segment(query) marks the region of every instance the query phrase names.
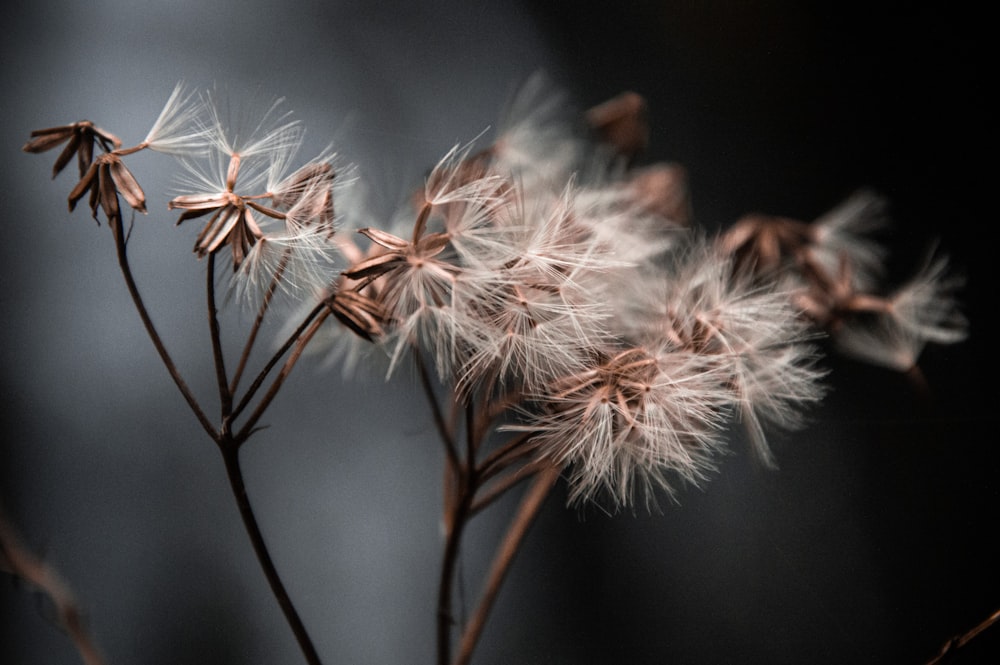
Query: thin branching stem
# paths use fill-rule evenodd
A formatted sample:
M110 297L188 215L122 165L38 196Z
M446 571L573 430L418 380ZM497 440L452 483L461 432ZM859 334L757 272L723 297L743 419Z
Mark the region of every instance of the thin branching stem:
M475 468L475 461L471 454L474 450L474 425L470 400L466 413L468 418L467 427L467 448L470 454L459 468L457 488L457 499L447 502L444 522L445 528L445 542L439 587L437 622L438 665L449 665L451 658L451 628L454 621L452 614L453 586L459 557L462 534L470 516L471 505L476 491L477 478Z
M254 551L267 579L271 589L309 665L321 665L321 660L301 619L297 612L273 562L256 519L247 493L239 460L239 439L228 438L220 441L219 446L223 456L227 475L245 527L253 546Z
M497 551L478 605L465 628L460 640L457 655L453 665L468 665L503 581L526 534L559 476L560 470L555 466L548 466L539 472L524 496L517 513L512 520L506 534Z
M87 628L84 615L70 588L54 568L29 549L22 541L20 535L1 509L0 511L0 569L17 576L48 597L54 607L58 623L73 643L84 665L104 665L106 661Z
M418 346L414 345L413 354L422 388L428 400L435 425L444 444L449 467L458 468L459 462L453 428L446 423L442 409L437 397L428 367Z
M277 364L284 355L305 333L308 328L323 311L330 312L325 303L320 303L309 312L265 365L254 380L230 415L230 420L235 420L245 409L267 377L270 372Z
M474 516L486 508L504 495L514 487L551 463L542 460L533 462L527 463L503 476L488 486L484 485L482 479L480 486L482 493L477 496L470 510L470 516Z
M529 445L533 432L524 432L515 436L505 443L492 451L477 467L480 479L484 482L490 479L499 473L509 465L533 451L533 447Z
M228 386L228 381L225 366L224 353L222 347L220 327L218 319L218 310L215 295L215 253L209 253L207 260L206 295L210 335L222 416L224 423L226 418L232 411L232 394Z
M230 393L235 393L247 365L251 353L262 325L263 320L273 298L288 262L289 253L287 249L278 266L266 291L254 322L250 330L239 361L230 383Z
M993 625L1000 622L1000 609L996 610L974 627L968 631L962 634L954 636L945 643L937 655L928 661L926 665L940 665L945 662L959 650L965 647L974 639Z
M118 223L112 225L116 246L118 262L130 294L148 335L168 372L190 408L204 429L214 441L218 441L218 434L215 428L202 409L184 380L168 352L150 317L133 276L127 255L127 244L125 239L124 228Z
M240 442L245 441L275 397L310 341L325 320L330 314L330 310L324 306L315 317L304 332L300 335L284 365L261 400L236 437ZM275 358L284 353L283 349L279 351Z
M267 548L247 495L238 456L240 446L247 438L251 430L247 429L236 437L216 431L181 376L154 326L139 292L128 261L124 230L121 223L113 224L119 264L131 296L146 329L163 363L194 414L210 437L218 444L224 459L227 475L244 524L261 567L309 665L322 665L317 652L282 583ZM208 300L214 352L221 354L214 304L213 267L210 261L208 278L209 290ZM272 367L321 310L320 305L307 318L276 355ZM220 387L226 389L221 393L230 395L222 369ZM270 367L259 378L258 385L262 381ZM217 371L221 365L217 354ZM238 414L230 411L230 419Z

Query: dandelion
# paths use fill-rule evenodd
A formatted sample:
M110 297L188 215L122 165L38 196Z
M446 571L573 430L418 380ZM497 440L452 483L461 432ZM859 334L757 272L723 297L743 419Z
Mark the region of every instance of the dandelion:
M630 303L631 336L648 344L663 339L677 349L709 358L723 369L736 413L745 426L756 454L767 465L775 464L764 433L764 423L786 429L794 429L802 425L801 408L820 399L823 393L820 382L825 372L815 366L817 351L810 343L813 334L788 293L772 285L761 285L749 273L733 269L733 258L722 253L705 239L692 238L689 246L673 254L673 262L656 287L643 289Z
M914 368L921 353L928 343L950 344L962 341L967 335L967 321L958 309L955 292L963 282L955 276L947 274L947 258L940 257L928 261L916 276L885 298L871 298L872 305L858 315L844 319L834 334L835 344L841 352L854 358L903 372L908 372Z
M846 354L901 371L913 370L926 344L960 342L968 331L955 294L960 285L942 257L930 258L912 280L886 294L881 283L885 250L869 236L885 223L883 199L863 190L811 223L771 214L749 213L712 238L694 227L686 170L672 161L636 166L649 138L646 99L630 91L579 114L543 77L534 77L503 112L496 138L482 149L470 142L450 148L385 225L361 203L349 169L329 147L302 164L296 162L305 132L277 100L255 116L231 111L214 92L200 95L178 83L143 141L130 148L89 121L34 131L23 150L38 153L62 146L52 177L76 157L81 177L69 195L70 211L86 196L95 220L102 209L115 234L118 259L131 296L162 361L202 427L217 445L262 567L308 662L320 662L260 536L242 479L239 453L294 367L320 337L346 373L363 360L383 364L387 377L412 353L444 450L443 550L437 616L439 663L466 663L520 540L560 473L568 483L570 504L592 502L612 510L655 504L662 493L674 499L682 485L700 485L715 471L734 422L743 427L758 461L775 467L768 436L805 425L808 408L823 398L825 371L818 363L817 341L825 334ZM157 333L129 266L120 202L146 213L145 193L123 159L146 148L177 157L185 173L167 209L178 212L177 224L202 218L192 251L207 262L208 331L221 421L208 417ZM528 477L532 483L500 544L481 598L467 622L455 620L452 607L462 535L469 520ZM232 292L241 300L259 300L257 315L246 335L235 371L230 372L215 297L217 258L228 250ZM256 373L256 341L278 288L306 297L283 327L281 342ZM457 659L450 655L455 624L463 625ZM435 382L424 355L434 357Z
M168 208L182 210L176 224L206 216L210 217L196 238L194 250L199 257L215 254L228 247L230 252L237 293L268 292L276 282L288 289L310 290L330 282L329 267L334 249L330 241L334 231L333 185L336 171L331 153L324 153L286 176L289 165L303 138L300 128L285 115L274 117L276 106L272 106L251 133L244 135L222 123L218 106L207 103L211 120L205 133L215 148L204 161L182 160L188 172L187 186L202 191L177 195L168 204Z
M951 344L963 341L967 335L967 321L959 310L956 292L963 286L963 281L959 276L948 273L949 265L947 257L940 256L928 260L915 276L888 298L888 310L900 325L922 339L939 344Z
M631 506L640 498L650 507L655 501L655 491L676 492L676 481L700 483L714 467L713 455L726 446L721 434L731 400L723 382L720 368L697 354L672 352L663 354L643 347L630 347L598 359L590 368L554 381L546 393L536 397L542 412L533 416L523 425L509 428L533 430L539 453L569 466L570 502L600 501L603 496L617 506Z
M869 235L887 227L889 222L886 212L887 204L884 198L868 190L862 190L853 194L842 203L815 220L810 227L810 256L829 273L835 272L843 257L850 263L856 289L873 289L884 273L884 266L887 250Z
M531 77L518 91L504 110L498 123L497 136L491 148L497 171L518 174L521 188L529 197L538 191L558 191L567 180L578 172L591 149L585 133L586 125L582 123L569 105L565 94L550 84L544 76L539 74Z

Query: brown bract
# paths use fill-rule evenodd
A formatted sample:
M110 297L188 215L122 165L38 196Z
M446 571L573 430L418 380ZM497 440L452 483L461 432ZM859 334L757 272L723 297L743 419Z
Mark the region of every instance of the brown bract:
M837 330L846 318L859 314L887 311L888 303L884 298L857 291L854 280L854 269L846 255L841 255L835 275L816 259L814 243L814 225L788 218L758 214L751 214L739 219L720 239L720 246L723 251L733 256L736 268L766 276L785 268L791 268L805 284L805 289L794 296L796 305L818 326L829 331Z
M89 191L89 206L96 221L98 208L103 209L111 225L122 219L118 197L119 193L132 208L142 213L146 212L144 192L133 175L123 163L120 156L114 153L106 153L97 157L90 165L70 194L68 200L70 212L74 210L77 203Z
M672 163L657 163L640 169L635 169L630 173L628 182L635 193L641 207L679 226L690 226L692 215L687 173L686 169L681 165Z
M449 239L448 235L443 233L432 233L422 236L415 242L410 242L384 231L372 228L365 228L358 231L374 242L388 250L359 262L343 273L352 280L371 281L409 263L415 263L435 257L447 246Z
M385 317L383 308L378 301L354 290L340 290L328 298L326 302L330 310L337 319L356 334L368 341L372 341L383 334L383 324Z
M63 143L68 142L54 164L52 175L53 179L66 166L76 153L80 177L83 177L92 164L95 140L107 152L117 149L121 146L121 141L114 135L96 127L92 122L86 120L67 125L31 131L32 139L22 147L23 151L31 153L39 153L47 151Z
M617 408L617 413L624 421L616 424L632 428L635 424L635 414L640 408L642 396L649 391L656 371L656 362L644 348L634 347L622 351L593 367L558 381L553 392L556 404L565 400L581 400L586 404L582 417L586 422L601 404L610 404Z
M310 224L326 229L328 236L332 236L334 232L335 211L332 187L335 176L335 172L331 164L324 162L316 162L307 164L293 173L271 197L272 202L275 207L286 209L301 208L297 213L296 217L308 220Z
M808 288L797 296L796 303L816 325L833 333L841 327L846 319L857 315L888 312L891 306L889 301L881 297L860 292L856 289L850 264L846 257L842 255L836 275L831 275L816 262L811 260L803 261L802 272L808 284Z
M253 210L257 211L277 219L282 219L284 215L248 200L229 191L210 195L184 195L176 197L168 203L168 209L184 209L177 222L178 225L187 220L213 213L209 221L199 234L196 240L194 251L200 258L218 251L227 245L231 248L234 271L238 269L250 250L264 234L254 219Z
M749 214L740 219L721 237L721 249L734 257L736 265L741 268L748 268L757 273L769 273L779 268L784 261L801 253L810 242L810 232L808 224L794 219L760 214Z

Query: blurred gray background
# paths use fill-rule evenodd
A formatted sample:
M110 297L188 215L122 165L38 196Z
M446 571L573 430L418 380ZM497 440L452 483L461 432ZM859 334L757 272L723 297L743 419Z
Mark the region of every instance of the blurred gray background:
M132 143L141 140L177 80L261 99L284 96L319 148L332 138L389 209L445 150L491 127L512 90L534 71L544 70L584 108L630 88L651 103L653 132L648 160L677 160L689 168L696 218L708 226L723 225L752 210L813 219L860 186L874 187L892 200L894 273L902 279L936 238L970 279L965 296L973 334L967 344L924 354L932 399L921 397L901 376L830 357L832 393L807 430L775 441L780 471L761 471L737 441L714 481L654 515L567 511L562 486L551 497L513 567L474 661L479 665L925 663L945 641L1000 607L996 508L1000 494L996 443L997 363L987 316L996 294L989 233L995 221L985 96L995 79L977 17L930 9L878 10L869 4L760 1L745 3L389 2L37 0L5 10L0 137L5 241L0 244L3 320L0 330L0 503L28 541L72 586L109 665L205 664L290 665L303 662L248 544L218 456L158 362L119 276L110 234L82 210L65 212L73 168L51 183L53 153L35 157L19 151L32 129L88 118ZM243 454L250 494L280 570L326 664L410 665L433 662L441 451L412 381L343 383L336 372L301 364ZM203 310L203 267L190 252L193 234L166 212L169 159L141 155L132 164L147 189L151 213L136 220L129 251L155 320L193 389L213 404ZM0 574L0 664L69 665L80 661L42 598ZM469 532L463 563L470 601L511 502L499 505ZM980 656L998 643L995 628L978 641Z

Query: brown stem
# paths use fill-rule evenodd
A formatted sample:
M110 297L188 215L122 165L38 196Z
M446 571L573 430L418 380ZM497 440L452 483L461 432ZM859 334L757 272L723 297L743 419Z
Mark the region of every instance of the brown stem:
M936 656L927 662L927 665L937 665L944 662L946 658L951 656L954 652L964 647L972 640L984 631L994 624L1000 621L1000 610L996 610L988 617L973 628L965 633L955 636L946 642Z
M474 491L469 483L470 479L464 476L460 479L459 500L451 503L452 507L451 514L446 516L445 522L446 536L439 586L437 625L438 665L449 665L451 657L451 628L453 621L451 607L453 582L455 575L463 530L468 521Z
M322 665L317 652L282 583L271 558L249 502L239 462L239 449L252 432L253 426L267 407L324 316L313 322L325 305L316 306L275 355L258 377L236 411L231 410L232 394L226 383L214 297L214 263L210 260L208 268L208 301L210 325L220 391L223 401L224 426L221 432L216 431L181 376L154 326L136 285L128 260L124 230L121 223L111 224L115 239L119 265L131 296L146 330L167 370L194 414L210 437L218 444L224 459L227 475L244 524L261 567L309 665ZM234 438L228 431L229 424L246 405L278 360L297 340L299 345L266 396L242 431ZM307 334L303 334L312 321L314 326Z
M218 313L215 296L215 253L210 252L207 259L206 296L211 343L223 421L227 418L232 411L232 394L229 390L221 341L220 325L218 319Z
M230 383L230 393L235 393L243 373L244 372L267 310L272 300L278 284L281 279L288 261L289 252L287 248L265 294L250 332L237 367Z
M270 387L236 437L241 443L251 434L257 422L269 406L299 359L310 341L324 321L326 317L330 315L330 311L327 307L319 313L305 332L299 336L294 348Z
M447 424L428 369L422 353L418 345L414 343L412 347L415 362L423 391L429 403L436 428L445 448L446 460L443 471L443 512L446 520L450 520L455 506L456 490L460 473L460 462L454 437L454 429Z
M70 589L52 567L41 560L24 545L15 529L0 510L0 569L8 568L10 573L14 574L38 589L52 601L60 624L76 647L81 659L85 665L104 665L105 661L86 628L83 615Z
M533 483L524 496L517 513L511 522L507 532L497 551L478 605L463 633L459 644L458 653L453 665L468 665L503 581L526 534L559 476L560 469L554 466L550 466L538 472Z
M320 303L311 310L299 325L263 367L236 407L230 415L230 420L235 420L247 406L270 372L286 352L299 340L316 318L326 308L326 304ZM329 314L329 309L325 310Z
M422 387L430 405L434 422L440 436L445 446L447 459L449 467L457 468L459 464L458 455L454 437L454 431L446 422L432 383L430 373L427 367L422 354L418 346L414 344L413 353Z
M471 516L476 515L495 501L504 495L515 486L533 475L550 463L544 460L527 463L492 483L487 487L481 484L480 489L486 490L476 498L470 510Z
M499 473L510 464L532 451L534 447L526 445L531 441L532 432L525 432L516 436L501 446L492 451L477 468L483 481L488 480Z
M247 493L239 461L239 446L234 439L228 438L219 443L232 491L237 502L242 520L252 543L257 558L264 572L271 589L309 665L321 665L320 658L282 582L268 550L252 509Z
M445 535L445 542L439 586L437 626L438 661L440 665L449 665L451 658L452 592L459 555L462 534L471 514L471 507L478 485L478 480L474 454L477 446L474 412L471 398L466 405L466 456L463 464L456 467L453 476L457 479L456 498L446 496L444 521Z
M213 440L218 441L218 434L181 376L154 326L142 299L135 281L128 261L124 230L121 224L115 224L113 228L119 265L128 289L149 337L171 377L192 411L202 426Z

